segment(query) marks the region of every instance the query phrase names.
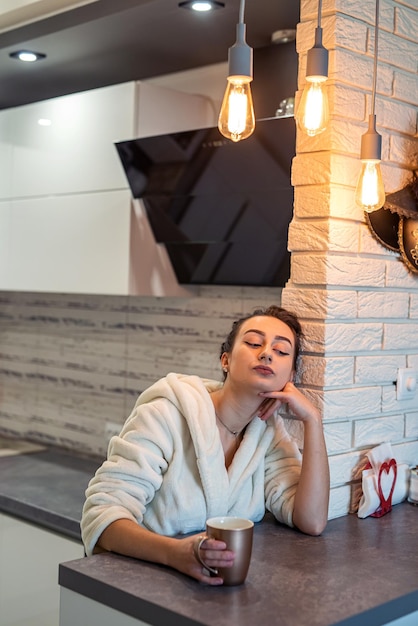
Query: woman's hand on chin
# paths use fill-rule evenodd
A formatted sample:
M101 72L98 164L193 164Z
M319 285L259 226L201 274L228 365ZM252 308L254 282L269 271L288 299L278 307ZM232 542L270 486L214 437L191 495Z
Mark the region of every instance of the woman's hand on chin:
M320 414L308 398L297 389L293 383L289 381L281 391L260 392L259 396L264 398L260 405L258 413L259 418L265 421L283 404L288 404L291 413L289 416L305 422L320 418Z
M267 421L270 416L282 405L282 401L273 397L268 397L267 394L274 393L274 394L278 392L262 392L258 395L266 397L264 399L261 403L256 414L261 421Z

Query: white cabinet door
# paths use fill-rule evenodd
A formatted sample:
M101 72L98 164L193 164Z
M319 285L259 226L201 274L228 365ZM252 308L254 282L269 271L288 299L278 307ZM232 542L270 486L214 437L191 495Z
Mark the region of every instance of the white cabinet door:
M13 162L14 148L14 123L15 113L13 109L9 110L5 110L0 112L0 199L6 199L11 198L12 194Z
M60 562L82 558L84 553L81 543L61 536L1 513L0 518L0 605L1 609L0 618L1 626L59 626L59 600L58 567Z
M2 288L11 290L123 295L128 294L130 237L131 197L129 190L116 191L20 200L13 201L12 208L9 241L8 270L3 277Z
M11 205L10 201L0 201L0 285L6 285L9 279L9 263L10 247L11 225Z
M123 84L56 98L16 108L13 114L13 137L14 141L12 190L14 198L44 196L52 194L73 194L127 188L127 184L114 144L119 138L132 137L134 130L135 82ZM38 124L41 119L51 122L48 126Z
M136 82L124 84L61 97L0 112L0 129L5 131L0 140L0 253L0 289L12 290L125 295L129 292L129 273L131 194L114 143L122 137L134 135ZM50 121L50 126L38 125L41 119Z

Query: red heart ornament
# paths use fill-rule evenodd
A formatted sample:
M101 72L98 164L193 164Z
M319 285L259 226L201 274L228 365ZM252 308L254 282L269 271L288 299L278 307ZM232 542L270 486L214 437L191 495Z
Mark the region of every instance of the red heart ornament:
M396 460L392 458L389 462L386 461L382 463L379 470L377 483L378 489L378 493L380 501L380 505L378 508L371 516L376 517L380 517L391 511L392 507L392 497L396 482L397 476L397 465ZM384 471L388 477L392 469L393 471L393 476L391 485L389 493L387 497L383 494L382 483L382 475Z

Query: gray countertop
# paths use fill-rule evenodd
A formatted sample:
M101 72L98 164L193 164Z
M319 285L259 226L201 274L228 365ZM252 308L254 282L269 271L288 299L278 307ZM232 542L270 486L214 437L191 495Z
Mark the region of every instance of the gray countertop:
M280 626L330 626L336 624L347 626L380 626L418 609L418 507L402 502L383 518L358 519L354 514L331 520L322 536L310 537L278 524L269 516L255 527L253 554L247 581L240 587L207 587L169 568L112 554L101 554L60 565L60 585L155 626L219 626L269 624Z
M40 452L0 457L0 512L7 513L57 532L72 538L81 540L79 523L87 485L100 463L99 461L79 458L72 454L55 448L49 448Z
M379 626L418 609L418 507L403 503L394 507L391 513L379 519L373 518L359 519L353 515L331 520L322 537L310 537L278 524L269 516L255 527L253 556L247 581L240 587L206 587L174 570L112 554L104 554L60 564L60 584L84 595L156 626L230 626L234 624L245 626L266 622L280 626ZM76 539L80 539L79 524L86 485L101 461L80 458L70 453L52 448L44 451L0 458L0 511L18 517Z

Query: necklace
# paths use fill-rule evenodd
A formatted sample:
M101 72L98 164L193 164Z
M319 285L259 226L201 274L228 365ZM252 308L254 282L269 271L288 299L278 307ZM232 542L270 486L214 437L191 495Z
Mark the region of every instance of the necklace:
M243 429L235 431L229 428L221 419L215 411L215 415L218 420L224 427L229 433L236 437L240 435Z

